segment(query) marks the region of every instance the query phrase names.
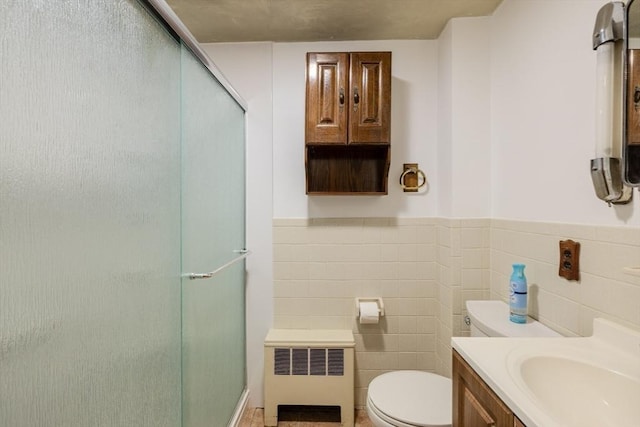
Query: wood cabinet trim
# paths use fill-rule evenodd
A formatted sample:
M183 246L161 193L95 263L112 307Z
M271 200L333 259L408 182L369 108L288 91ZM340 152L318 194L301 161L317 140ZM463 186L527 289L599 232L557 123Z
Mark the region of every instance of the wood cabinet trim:
M526 427L523 422L514 415L514 427Z
M453 427L475 427L480 426L513 427L515 418L512 412L502 401L486 384L480 377L454 349L453 352L453 368L452 372L453 390Z

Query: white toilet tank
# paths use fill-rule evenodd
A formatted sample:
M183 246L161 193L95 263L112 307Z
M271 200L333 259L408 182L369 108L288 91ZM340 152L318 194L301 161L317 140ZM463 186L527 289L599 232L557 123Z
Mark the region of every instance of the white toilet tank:
M488 336L491 337L559 337L561 335L539 322L529 317L527 318L527 322L523 324L514 323L509 320L509 307L506 303L496 300L484 300L480 301L467 301L466 306L470 320L471 336L476 337Z

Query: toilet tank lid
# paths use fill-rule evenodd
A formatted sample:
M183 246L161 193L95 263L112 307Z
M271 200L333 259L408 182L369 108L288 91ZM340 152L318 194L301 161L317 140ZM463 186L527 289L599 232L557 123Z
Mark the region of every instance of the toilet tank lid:
M466 306L471 323L487 335L491 337L559 337L561 335L539 322L527 316L527 322L523 324L514 323L509 320L509 306L502 301L494 300L485 300L483 301L467 301Z

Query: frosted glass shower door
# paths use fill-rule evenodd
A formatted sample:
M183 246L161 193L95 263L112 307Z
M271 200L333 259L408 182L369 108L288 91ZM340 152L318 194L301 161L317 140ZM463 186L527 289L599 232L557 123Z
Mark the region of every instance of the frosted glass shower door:
M216 270L237 258L245 245L245 228L244 111L184 46L182 52L182 241L182 264L184 273L206 273ZM182 369L183 399L183 427L208 427L227 426L245 387L245 277L244 260L240 260L214 274L211 278L192 280L183 276L182 283L183 354Z
M54 1L0 1L0 426L7 427L177 427L181 421L180 230L180 44L136 0Z

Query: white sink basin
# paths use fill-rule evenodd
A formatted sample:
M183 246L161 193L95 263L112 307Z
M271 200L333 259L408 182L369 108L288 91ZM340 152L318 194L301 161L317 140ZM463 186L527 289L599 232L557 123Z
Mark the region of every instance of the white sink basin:
M640 332L604 319L594 319L592 336L569 338L503 338L453 337L452 343L456 351L463 357L498 396L527 427L640 427Z
M534 356L519 360L519 369L512 371L532 396L538 405L552 418L567 426L638 426L640 422L640 380L603 367L570 358L551 356Z

